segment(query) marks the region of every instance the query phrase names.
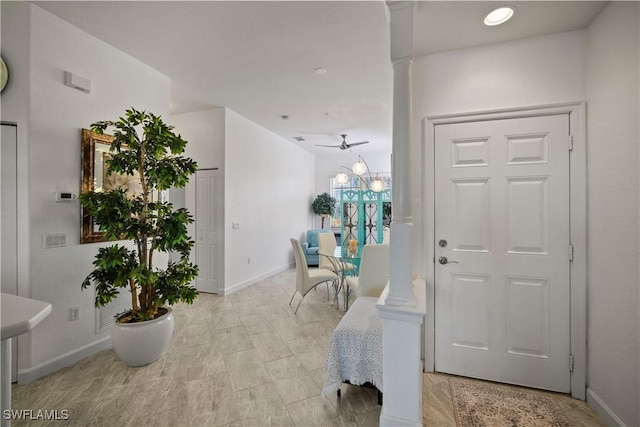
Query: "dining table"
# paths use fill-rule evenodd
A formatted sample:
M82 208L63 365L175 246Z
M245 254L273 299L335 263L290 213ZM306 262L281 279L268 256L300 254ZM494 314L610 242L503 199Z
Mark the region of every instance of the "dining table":
M344 248L341 246L337 246L332 253L327 253L319 251L319 255L327 258L333 266L335 271L339 278L338 284L335 289L334 302L339 309L339 302L338 297L341 291L344 293L344 310L347 311L349 306L349 288L345 277L357 275L360 263L361 255L360 250L352 251L348 248Z

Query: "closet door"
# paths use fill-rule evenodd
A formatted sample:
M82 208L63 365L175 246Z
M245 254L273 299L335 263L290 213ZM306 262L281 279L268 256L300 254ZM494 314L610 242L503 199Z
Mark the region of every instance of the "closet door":
M196 175L196 207L195 220L196 232L195 241L196 261L199 268L199 275L196 281L196 288L201 292L218 293L221 267L220 238L221 221L222 217L221 210L221 189L219 172L216 168L208 170L197 170Z

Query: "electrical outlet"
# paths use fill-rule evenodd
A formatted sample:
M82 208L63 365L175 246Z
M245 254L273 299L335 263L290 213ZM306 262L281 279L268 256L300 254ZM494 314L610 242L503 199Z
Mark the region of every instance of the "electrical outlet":
M71 308L70 309L70 321L80 320L80 307L73 307Z
M249 258L247 258L247 264L250 264L251 263L251 259Z

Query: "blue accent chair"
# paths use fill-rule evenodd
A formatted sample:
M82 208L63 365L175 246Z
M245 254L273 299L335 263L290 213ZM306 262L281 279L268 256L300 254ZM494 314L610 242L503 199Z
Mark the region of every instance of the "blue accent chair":
M319 245L318 233L334 233L329 229L318 229L314 230L307 230L306 242L302 243L302 247L308 266L319 266L319 257L318 253Z

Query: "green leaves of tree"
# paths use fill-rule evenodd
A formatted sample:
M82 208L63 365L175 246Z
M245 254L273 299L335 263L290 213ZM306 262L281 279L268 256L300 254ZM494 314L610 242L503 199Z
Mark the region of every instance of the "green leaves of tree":
M79 199L108 240L132 240L138 249L133 251L117 244L99 249L94 262L95 268L82 283L83 290L94 283L96 287L96 306L105 305L118 295L118 288L129 287L133 294L139 296L139 310L132 309L135 319L151 319L156 312L158 307L165 303L173 304L180 301L191 303L199 292L188 284L197 277L198 267L189 262L189 255L194 243L187 234L187 226L194 220L185 208L175 209L171 203L158 201L152 198L159 192L173 187L184 187L197 168L196 161L179 155L185 151L186 141L159 117L151 113L131 108L125 111L124 116L115 121L99 121L92 124L91 129L95 132L101 134L110 129L114 137L110 157L106 162L107 172L140 177L142 193L132 197L119 188L106 193L96 192L82 194ZM180 260L170 263L165 270L152 268L153 251L180 253Z
M333 216L335 209L336 199L327 193L326 192L317 196L315 200L313 201L312 206L313 213L319 215L326 215Z

